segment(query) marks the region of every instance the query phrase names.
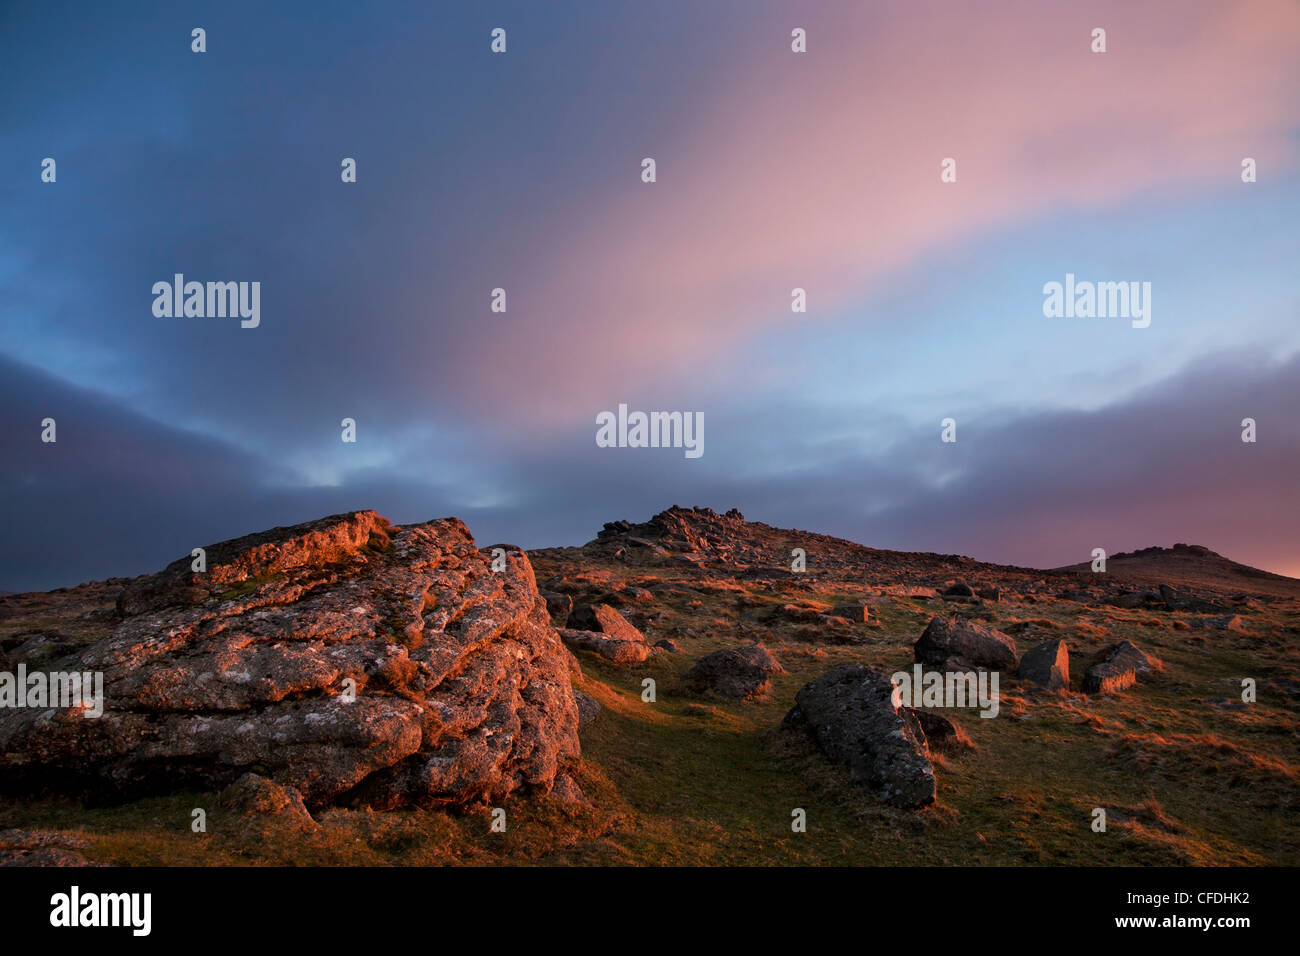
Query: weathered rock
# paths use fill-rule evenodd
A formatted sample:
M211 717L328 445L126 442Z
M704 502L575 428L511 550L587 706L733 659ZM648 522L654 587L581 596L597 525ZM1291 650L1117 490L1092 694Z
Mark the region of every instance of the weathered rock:
M652 649L637 630L633 629L640 640L610 638L599 632L565 629L560 630L560 636L569 647L592 652L616 664L628 666L644 662L652 655Z
M765 695L771 690L770 675L786 672L774 656L761 643L741 647L716 651L699 660L686 675L687 682L696 688L710 690L722 697L733 699L760 697Z
M945 618L934 617L914 646L915 661L943 670L1013 670L1016 666L1016 651L1014 642L1008 635L954 615Z
M247 773L220 793L218 799L222 808L244 815L275 817L308 830L316 829L318 825L310 815L299 792L294 787L286 787L255 773Z
M1001 589L997 587L980 588L977 592L977 596L984 600L994 603L1000 603L1002 594Z
M656 642L653 646L674 654L681 653L680 648L674 639L665 638Z
M108 865L100 862L88 860L79 851L89 846L88 839L57 831L40 830L8 829L0 832L0 867L102 867Z
M645 643L644 635L614 608L606 604L595 604L576 607L569 616L568 627L573 630L594 632L615 640Z
M1118 692L1134 685L1141 678L1148 678L1163 669L1163 664L1158 659L1146 654L1129 641L1122 641L1103 650L1091 667L1085 673L1082 690L1089 694Z
M958 580L942 592L944 597L949 597L970 598L975 596L974 590L964 581Z
M1057 639L1047 641L1026 652L1020 660L1017 676L1021 679L1030 681L1049 690L1069 689L1069 652L1064 640Z
M372 512L356 512L207 547L209 579L200 586L209 596L191 604L193 581L173 564L120 602L125 613L145 606L154 610L126 617L108 637L58 662L42 663L51 670L103 672L105 713L95 720L76 710L7 709L0 713L0 781L19 787L73 778L99 794L127 796L193 787L220 790L251 770L300 792L307 806L316 807L342 797L375 805L461 805L500 798L523 786L550 788L560 756L578 754L577 717L564 650L550 624L526 555L508 549L506 571L494 572L460 520L446 519L397 529Z
M845 619L854 623L864 623L868 621L869 615L869 608L863 604L840 604L835 606L827 613L831 616Z
M901 807L918 807L934 802L935 779L925 735L916 717L907 709L894 706L891 679L862 665L843 665L804 686L796 696L796 705L786 716L787 725L807 727L823 752L833 761L847 765L854 780L874 788L887 803Z
M280 527L208 546L204 550L205 572L194 572L192 555L180 558L158 573L126 587L118 598L118 611L125 616L138 615L170 606L194 604L242 585L298 570L318 567L346 559L366 547L382 548L388 546L391 525L372 510L331 516L291 527Z

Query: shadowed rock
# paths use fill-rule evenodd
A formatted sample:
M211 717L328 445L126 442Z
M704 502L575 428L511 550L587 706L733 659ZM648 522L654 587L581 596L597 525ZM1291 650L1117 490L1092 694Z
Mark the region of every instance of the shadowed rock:
M771 690L770 675L786 672L773 655L759 643L742 647L716 651L699 660L686 675L687 682L696 688L710 690L722 697L734 699L758 697L767 694Z
M910 707L900 707L916 720L921 729L928 748L931 753L956 754L974 749L974 744L963 730L949 719L932 710Z
M853 603L855 604L842 604L836 605L827 613L831 616L842 618L855 623L866 623L869 618L869 608L863 604Z
M552 625L558 628L565 627L573 608L573 601L570 595L564 593L542 590L541 594L546 603Z
M585 727L592 723L599 715L602 710L601 704L591 696L580 690L574 689L573 693L577 710L579 727Z
M917 662L942 670L1013 670L1016 666L1016 651L1014 642L1008 635L954 615L946 618L934 617L914 646L915 658Z
M1030 650L1021 658L1017 676L1021 679L1030 681L1049 690L1069 689L1069 652L1064 640L1048 640Z
M506 570L494 573L460 520L446 519L397 529L373 512L358 512L208 547L209 580L195 586L174 564L132 590L121 607L153 609L127 617L108 637L44 669L103 672L105 714L96 720L75 709L46 712L15 708L0 712L0 779L22 786L71 777L93 792L127 796L190 787L221 789L252 770L300 793L308 807L344 797L378 806L466 804L499 799L523 785L548 790L561 756L578 754L577 715L565 656L523 552L508 549Z
M894 705L894 685L889 678L862 665L846 665L834 669L803 687L796 696L796 705L784 718L788 725L806 727L824 753L835 762L846 764L854 780L874 788L887 803L901 807L917 807L932 803L935 797L935 779L924 732L911 710Z

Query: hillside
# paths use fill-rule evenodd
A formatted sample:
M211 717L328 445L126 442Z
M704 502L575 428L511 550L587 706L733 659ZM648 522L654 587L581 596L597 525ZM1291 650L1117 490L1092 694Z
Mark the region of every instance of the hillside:
M1202 546L1179 543L1170 548L1156 547L1115 554L1107 558L1107 575L1117 580L1157 586L1162 584L1228 592L1244 592L1290 598L1300 598L1300 580L1268 572L1232 561ZM1091 569L1086 562L1057 570L1087 572Z
M93 666L105 672L107 723L0 711L0 860L161 864L788 864L1197 865L1299 863L1300 602L1277 580L1197 549L1114 557L1112 567L1149 574L1010 568L953 555L897 553L746 520L738 513L673 507L643 522L613 521L583 547L532 550L476 545L455 518L399 528L366 511L211 545L207 577L191 574L184 558L155 575L0 598L0 669ZM907 706L889 700L888 675L924 667L999 673L996 708ZM329 729L345 677L360 694L337 731ZM192 808L208 808L208 832L190 831ZM1096 810L1107 811L1107 831L1093 831Z

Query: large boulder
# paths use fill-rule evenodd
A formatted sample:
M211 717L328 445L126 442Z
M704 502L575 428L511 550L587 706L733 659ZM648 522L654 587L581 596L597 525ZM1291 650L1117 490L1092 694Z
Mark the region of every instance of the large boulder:
M948 617L934 617L914 646L915 658L917 662L942 670L1014 670L1016 666L1016 650L1014 642L1008 635L952 614Z
M770 692L770 675L786 672L774 656L761 643L716 651L699 660L686 675L687 682L697 688L710 690L722 697L733 699L761 697Z
M1050 690L1068 689L1070 680L1069 673L1069 652L1064 640L1054 639L1040 644L1024 654L1020 661L1017 676Z
M1145 653L1132 643L1126 640L1105 648L1085 673L1082 688L1085 693L1092 694L1117 692L1134 685L1141 679L1150 677L1163 669L1163 663L1158 659Z
M580 606L573 609L568 618L567 626L572 629L599 633L611 639L645 643L644 635L613 607L607 604L600 603Z
M578 755L577 716L566 657L523 551L507 548L507 567L495 573L460 520L446 519L398 528L372 512L356 512L209 546L206 573L191 572L188 557L123 593L121 621L110 636L57 661L41 660L41 670L103 673L104 712L96 719L80 708L0 710L0 782L21 786L73 780L98 794L127 796L186 788L221 789L251 771L299 792L309 808L343 798L376 806L457 806L498 799L523 786L549 790L562 756Z
M804 686L796 696L796 705L786 716L786 725L806 727L822 751L833 761L847 765L854 780L874 788L887 803L901 807L918 807L934 802L936 781L924 732L911 710L894 704L894 685L889 677L861 665L843 665Z

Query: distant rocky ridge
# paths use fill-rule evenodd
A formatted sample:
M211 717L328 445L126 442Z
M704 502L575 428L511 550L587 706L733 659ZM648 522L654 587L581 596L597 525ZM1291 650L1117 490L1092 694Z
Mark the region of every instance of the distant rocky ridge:
M192 573L189 556L124 588L117 604L122 618L108 637L86 646L29 641L4 650L0 668L20 662L48 671L98 671L104 673L105 715L94 720L75 709L48 712L24 708L0 710L0 781L11 786L72 785L101 796L165 792L186 787L221 788L252 772L297 791L313 807L339 800L377 806L462 806L528 788L546 792L555 784L563 758L578 755L577 712L569 676L570 659L550 621L526 555L507 546L505 571L496 572L457 518L397 528L372 511L361 511L228 541L207 548L208 571Z
M1093 573L1087 563L1049 570L982 562L964 555L883 550L819 533L780 528L747 520L737 508L721 513L706 507L673 506L640 523L623 520L606 523L596 538L579 548L540 549L537 553L561 555L578 553L635 566L664 567L720 571L748 579L791 579L791 552L797 548L806 552L806 578L857 571L879 588L932 588L943 593L945 601L979 603L998 600L1007 588L1046 599L1065 599L1087 604L1126 606L1170 606L1170 595L1185 608L1224 612L1232 610L1224 598L1235 586L1243 595L1300 598L1300 581L1233 562L1202 546L1183 544L1109 556L1106 573ZM966 589L951 589L954 578Z
M1119 552L1108 556L1106 574L1114 580L1153 585L1163 584L1180 588L1228 590L1235 587L1245 591L1289 598L1300 597L1300 580L1269 572L1233 561L1203 546L1178 543L1169 548L1150 547L1131 552ZM1060 572L1090 573L1090 566L1087 562L1056 569Z

